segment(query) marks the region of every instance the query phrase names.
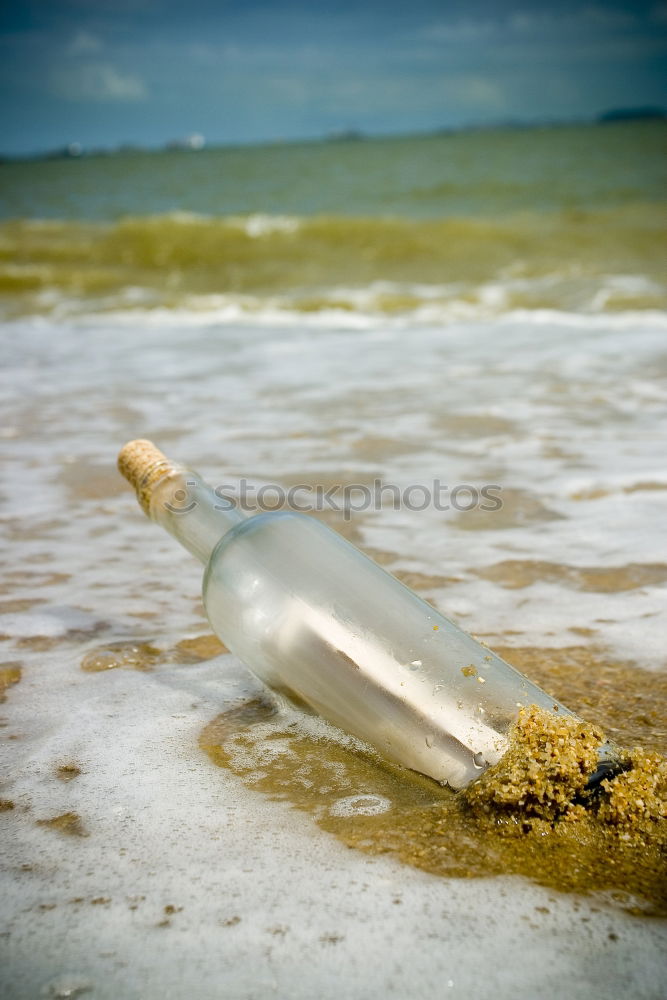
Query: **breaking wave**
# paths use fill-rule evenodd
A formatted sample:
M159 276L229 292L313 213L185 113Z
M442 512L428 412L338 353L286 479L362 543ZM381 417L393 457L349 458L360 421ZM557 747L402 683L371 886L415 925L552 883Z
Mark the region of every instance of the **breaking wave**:
M114 222L15 220L0 223L0 287L5 315L70 311L161 308L219 309L223 305L241 313L259 313L265 310L310 313L335 310L393 315L425 311L461 318L499 314L519 309L550 309L590 313L664 309L667 295L656 253L663 221L655 205L633 204L611 209L531 213L499 218L444 218L425 220L384 217L254 215L215 217L180 212L147 217L127 217Z

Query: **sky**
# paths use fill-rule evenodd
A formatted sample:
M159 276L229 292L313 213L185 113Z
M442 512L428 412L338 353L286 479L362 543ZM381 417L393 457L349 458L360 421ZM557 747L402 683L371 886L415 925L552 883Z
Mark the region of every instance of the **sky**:
M0 15L0 152L12 154L30 153L78 142L86 149L127 143L154 146L198 132L211 144L274 141L314 137L351 129L377 134L507 122L590 118L612 107L667 104L667 3L638 0L419 0L44 0L8 0Z

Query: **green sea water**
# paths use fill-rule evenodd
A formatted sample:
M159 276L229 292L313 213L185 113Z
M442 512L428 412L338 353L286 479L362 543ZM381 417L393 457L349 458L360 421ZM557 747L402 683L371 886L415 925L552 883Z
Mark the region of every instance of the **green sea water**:
M667 302L662 284L666 195L664 180L665 126L658 122L485 131L423 136L186 151L132 152L78 159L4 163L0 170L0 290L9 313L69 308L207 307L215 303L255 311L269 307L308 312L331 309L403 312L424 307L480 311L543 307L589 311L662 308Z

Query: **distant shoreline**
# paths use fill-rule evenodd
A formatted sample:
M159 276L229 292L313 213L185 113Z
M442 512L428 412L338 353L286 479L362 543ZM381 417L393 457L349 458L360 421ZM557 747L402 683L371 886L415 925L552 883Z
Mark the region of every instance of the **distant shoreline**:
M192 145L187 139L169 140L158 146L144 146L132 143L123 143L113 146L88 148L80 142L70 142L54 149L22 153L0 153L0 164L32 162L69 159L74 160L104 157L170 153L177 155L192 155L205 150L238 149L290 146L389 140L401 138L422 138L485 132L538 130L577 127L624 125L667 121L667 108L643 107L610 109L590 118L562 119L529 121L515 120L498 121L493 123L447 126L426 130L371 133L355 129L347 129L315 136L274 140L269 139L241 142L226 142L218 141L207 144L200 136L201 142Z

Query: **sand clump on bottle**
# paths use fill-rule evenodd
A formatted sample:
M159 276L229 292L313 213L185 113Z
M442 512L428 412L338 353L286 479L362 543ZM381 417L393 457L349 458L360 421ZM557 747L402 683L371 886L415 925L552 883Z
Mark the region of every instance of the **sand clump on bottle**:
M601 781L596 790L587 790L588 779L598 765L598 750L605 741L604 731L595 724L531 706L522 710L511 731L509 748L500 761L464 790L424 811L400 818L401 830L392 845L402 860L441 875L474 877L518 873L557 890L610 895L631 912L667 915L667 760L657 753L639 748L618 751L624 770Z
M559 818L579 815L575 799L584 793L588 777L595 769L598 758L598 748L604 743L604 734L600 728L575 717L561 716L531 706L522 709L510 734L509 748L495 767L490 768L473 783L462 798L478 814L491 816L497 821L520 817L523 821L544 820L552 822Z
M601 825L613 828L626 840L656 832L658 823L667 817L667 762L658 754L637 749L619 752L624 771L602 780L599 790L587 791L587 781L597 766L599 749L605 741L604 733L598 726L574 717L564 717L533 706L521 710L510 735L510 747L500 760L462 793L461 799L477 816L490 818L495 824L520 824L524 832L540 825L581 821L594 817Z

